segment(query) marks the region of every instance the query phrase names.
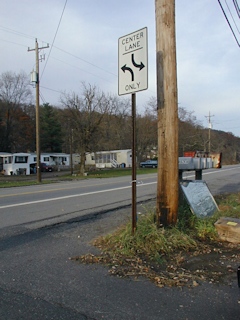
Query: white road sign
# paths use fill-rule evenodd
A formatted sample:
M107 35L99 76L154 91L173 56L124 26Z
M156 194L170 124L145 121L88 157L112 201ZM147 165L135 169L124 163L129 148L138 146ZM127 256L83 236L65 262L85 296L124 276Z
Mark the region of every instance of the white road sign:
M119 57L118 62L118 94L121 95L133 93L139 91L146 90L148 87L148 74L147 41L147 28L144 28L137 31L122 37L118 41L118 53Z

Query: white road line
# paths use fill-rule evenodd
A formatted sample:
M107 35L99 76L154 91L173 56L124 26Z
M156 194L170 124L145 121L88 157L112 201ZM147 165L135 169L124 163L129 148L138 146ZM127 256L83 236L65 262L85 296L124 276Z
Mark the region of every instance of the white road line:
M214 171L208 172L204 172L204 169L202 173L203 176L206 175L218 173L222 172L235 170L240 168L240 167L237 167L233 168L221 169L217 169ZM188 175L187 171L185 171L184 174L187 175L187 178L191 177L195 177L195 174Z
M90 192L73 195L64 196L40 200L33 201L20 203L12 204L10 205L0 206L0 209L4 209L14 207L23 206L28 205L54 201L72 198L79 197L96 194L98 193L102 193L116 191L126 189L128 189L132 187L131 185L129 186L116 188ZM138 187L143 186L154 184L158 183L156 182L148 182L150 183L139 184L137 185Z
M28 205L54 201L72 198L79 197L96 194L99 193L103 193L121 190L126 189L128 189L132 187L130 184L129 186L103 190L90 192L86 193L82 193L74 195L70 195L66 196L52 198L40 200L33 201L20 203L12 204L10 205L0 206L0 209L4 209L13 207L24 206ZM216 171L208 172L204 173L203 171L203 175L207 175L217 173L221 173L219 172L234 170L239 169L239 167L235 168L221 169L216 169ZM142 183L137 184L137 187L149 185L158 183L156 182L151 182L147 183ZM187 178L191 177L195 177L195 175L188 175Z

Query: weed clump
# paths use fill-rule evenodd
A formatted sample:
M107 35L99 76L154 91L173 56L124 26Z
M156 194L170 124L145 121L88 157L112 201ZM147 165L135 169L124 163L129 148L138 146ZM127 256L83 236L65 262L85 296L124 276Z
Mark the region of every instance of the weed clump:
M88 254L83 256L72 258L85 263L102 263L110 267L109 273L122 277L129 276L145 276L153 281L159 286L171 285L181 286L185 285L194 286L205 280L214 281L219 281L222 277L223 273L234 272L233 269L223 271L222 267L226 259L233 261L238 261L239 254L239 245L235 246L230 246L222 244L219 239L214 224L220 217L226 216L239 218L240 206L240 193L234 195L217 197L217 201L220 211L215 213L212 217L200 218L193 214L186 204L179 208L178 219L176 226L172 227L158 228L155 221L155 209L145 209L146 212L138 215L137 228L133 236L132 231L132 221L121 227L111 234L99 238L94 241L94 245L101 250L101 255L96 255ZM190 265L194 265L193 270L188 270ZM202 258L196 258L196 256L201 256ZM197 261L196 267L194 262ZM220 265L218 261L222 261Z

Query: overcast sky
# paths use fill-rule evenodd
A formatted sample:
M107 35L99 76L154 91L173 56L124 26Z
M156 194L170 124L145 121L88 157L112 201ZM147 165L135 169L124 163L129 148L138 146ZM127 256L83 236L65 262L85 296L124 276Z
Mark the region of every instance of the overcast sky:
M148 90L137 93L137 112L142 113L147 103L151 97L156 97L156 67L155 0L72 0L35 0L0 0L0 41L1 45L0 58L0 74L9 71L17 73L23 71L29 74L35 67L35 51L28 52L28 47L34 50L36 37L40 47L45 46L49 43L49 49L40 50L40 55L45 55L45 61L40 62L40 69L41 103L47 102L53 105L60 106L60 98L61 92L80 92L82 80L95 86L107 93L118 94L118 38L143 28L147 26L148 34ZM209 114L213 129L228 131L240 137L240 48L230 29L217 0L176 0L177 75L178 79L178 99L179 105L194 113L197 118L204 126L208 128ZM231 0L221 0L222 4L239 43L240 41L240 19ZM125 95L124 99L131 99L130 95Z

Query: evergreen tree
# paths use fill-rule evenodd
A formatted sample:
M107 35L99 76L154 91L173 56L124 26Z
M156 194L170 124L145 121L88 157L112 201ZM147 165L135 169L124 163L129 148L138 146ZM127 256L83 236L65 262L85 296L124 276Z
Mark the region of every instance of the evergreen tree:
M58 118L58 114L54 107L51 106L47 103L40 107L40 130L41 150L44 152L62 152L62 135L61 124Z

